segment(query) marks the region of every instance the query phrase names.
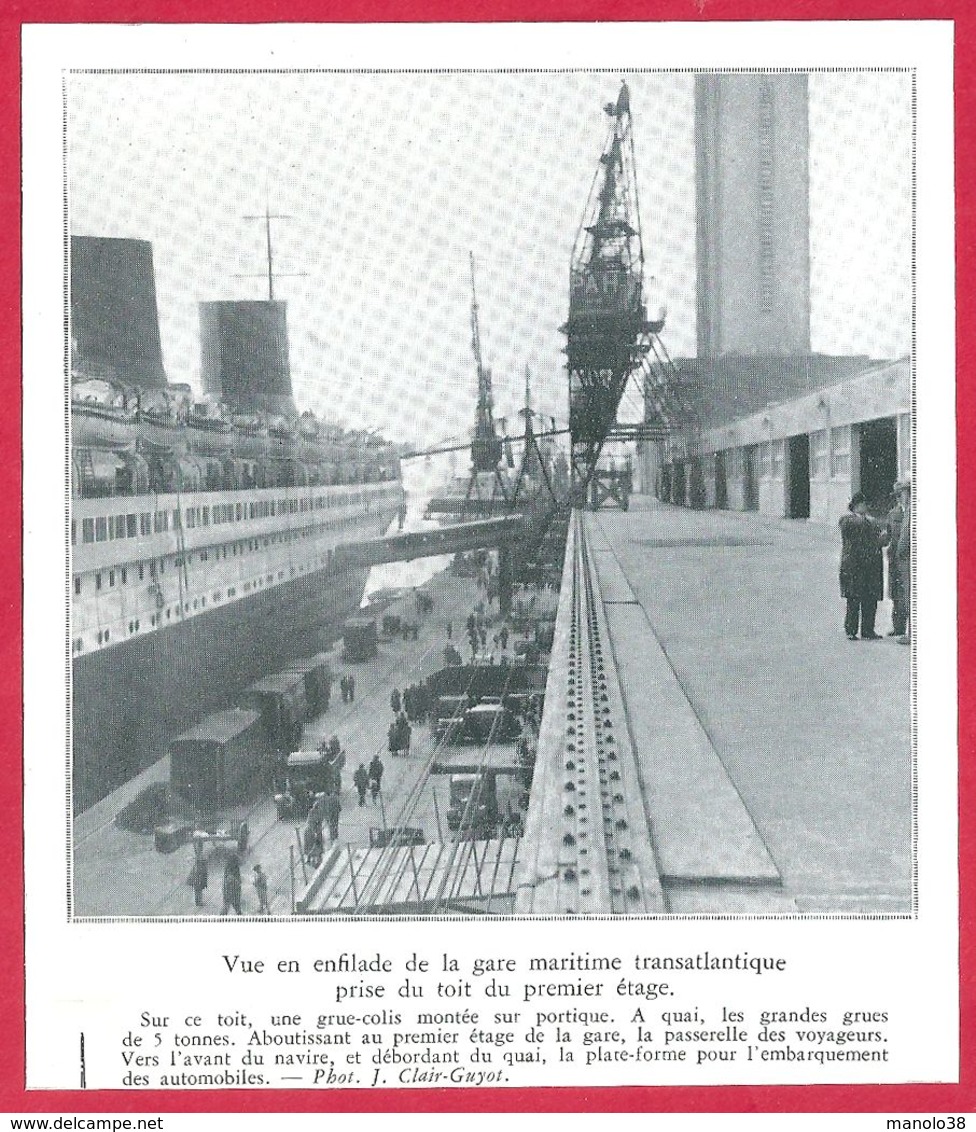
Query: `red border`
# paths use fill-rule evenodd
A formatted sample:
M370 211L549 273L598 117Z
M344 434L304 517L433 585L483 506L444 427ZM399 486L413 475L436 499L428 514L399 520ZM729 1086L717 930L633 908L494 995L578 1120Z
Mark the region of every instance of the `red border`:
M976 429L976 398L962 379L957 394L959 587L961 1044L961 1085L563 1088L444 1090L144 1092L140 1091L24 1092L22 839L19 807L6 807L0 827L0 860L6 864L0 886L0 1003L0 1112L281 1112L469 1111L766 1112L971 1112L976 1110L976 922L975 918L976 832L968 823L976 786L976 643L971 633L976 597L976 496L964 489L976 478L976 449L965 442ZM0 13L0 262L0 366L7 410L0 417L0 448L16 486L20 487L20 362L20 37L22 24L57 22L168 23L525 21L676 20L698 23L724 20L889 19L935 19L955 21L956 235L958 373L964 376L976 353L976 333L968 321L966 297L976 292L973 160L969 147L976 111L976 69L968 54L976 42L976 8L961 0L660 0L653 6L630 0L354 0L345 4L290 0L21 0ZM21 491L0 492L0 608L0 761L8 799L21 781L22 697L22 623L21 594Z

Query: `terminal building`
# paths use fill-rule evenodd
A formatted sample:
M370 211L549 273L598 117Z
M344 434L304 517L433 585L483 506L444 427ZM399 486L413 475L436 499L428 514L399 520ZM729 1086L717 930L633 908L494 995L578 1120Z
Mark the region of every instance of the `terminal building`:
M694 427L643 448L641 466L644 488L665 501L689 507L754 511L771 516L833 522L845 509L852 494L862 490L879 509L884 507L895 480L911 473L911 377L909 359L878 360L812 354L810 336L809 148L808 83L806 74L704 74L695 76L696 155L697 357L675 361L695 418Z

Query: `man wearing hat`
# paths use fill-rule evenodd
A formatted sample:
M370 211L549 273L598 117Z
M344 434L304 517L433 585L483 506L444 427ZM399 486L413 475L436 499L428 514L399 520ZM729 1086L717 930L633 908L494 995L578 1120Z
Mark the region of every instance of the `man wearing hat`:
M905 589L902 583L897 554L900 535L905 513L903 502L910 498L910 480L899 480L894 485L895 501L887 516L886 527L888 536L887 551L888 575L888 595L892 603L892 628L887 635L901 637L905 635L908 614Z
M883 567L882 546L887 537L886 529L868 515L868 500L862 492L857 492L850 501L847 513L839 521L842 540L842 549L840 567L840 585L842 597L846 599L845 631L849 640L857 640L859 626L861 640L879 640L879 635L875 631L876 606L883 594Z
M900 644L910 645L911 603L912 511L912 486L910 478L898 484L900 501L904 513L897 545L896 552L899 580L902 592L905 615L904 632L897 639Z

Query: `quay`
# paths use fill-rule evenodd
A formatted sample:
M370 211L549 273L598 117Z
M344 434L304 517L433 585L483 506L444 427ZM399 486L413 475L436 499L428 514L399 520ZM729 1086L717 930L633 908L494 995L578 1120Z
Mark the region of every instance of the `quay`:
M447 829L447 777L430 772L435 763L484 758L478 747L445 748L427 724L415 725L410 756L390 758L386 746L390 693L440 669L449 619L456 645L479 594L474 581L443 573L423 588L434 598L435 610L422 618L418 641L382 640L379 656L365 665L347 665L333 652L335 674L356 673L356 703L339 700L305 729L304 748L336 733L347 753L339 837L317 870L295 863L295 911L303 915L620 914L905 915L912 911L910 651L889 638L875 642L847 641L837 583L838 535L832 527L741 512L693 511L637 495L627 511L576 512L567 551L531 792L523 836L468 839ZM151 839L119 829L111 818L146 782L169 774L165 759L77 819L75 830L75 916L210 917L220 913L220 855L215 849L206 904L198 910L186 881L192 852L157 853ZM295 825L278 819L267 797L248 813L253 837L243 864L245 914L257 907L249 883L251 865L260 860L270 881L271 916L292 915L291 849L297 846ZM385 765L382 802L358 806L351 773L379 751ZM370 846L370 829L396 826L407 810L410 824L423 830L424 844ZM609 746L585 720L595 712ZM882 606L878 629L889 628ZM503 747L489 757L506 761Z
M424 830L430 843L438 842L438 824L447 841L446 815L449 807L447 775L423 775L434 750L441 750L428 725L414 724L414 737L409 754L391 757L387 748L391 693L422 681L444 667L443 651L451 643L466 652L465 619L483 597L474 580L445 571L417 590L433 599L433 612L410 614L419 629L416 641L380 634L378 656L366 663L346 663L340 640L329 653L334 676L334 688L329 709L306 725L301 746L310 751L335 734L346 754L342 783L339 847L362 855L369 851L370 830L395 824L406 799L417 796L410 821ZM169 781L169 756L165 757L74 819L72 914L78 917L193 917L218 915L221 910L221 873L228 850L218 846L208 849L209 881L204 906L195 908L192 888L186 883L194 854L189 844L172 853L156 852L152 836L126 831L115 822L116 815L152 784ZM303 824L279 820L270 790L261 796L226 812L227 827L246 819L250 830L248 850L242 859L245 913L257 907L250 881L253 864L260 862L269 880L270 914L291 915L293 874L300 895L315 872L300 860L298 833ZM378 753L385 765L381 798L360 807L351 776L360 762L367 764ZM355 676L355 702L342 703L338 683L346 674ZM441 754L442 761L457 760L469 747ZM515 634L511 637L506 658L514 658ZM325 864L335 855L327 842ZM452 622L452 640L447 637L447 622Z
M839 533L825 524L775 519L747 512L693 511L638 496L628 510L581 514L576 536L585 536L598 594L595 605L606 626L605 665L612 671L609 720L630 747L644 815L639 836L627 833L629 853L652 848L654 861L640 879L645 891L656 878L662 891L634 893L632 910L695 914L907 914L912 910L910 652L890 637L875 642L847 641L837 579ZM549 718L543 720L534 792L526 830L517 910L527 913L580 911L580 841L566 814L567 769L564 719ZM558 688L573 660L557 634L550 670L549 690ZM597 768L591 775L596 799L608 793ZM879 612L879 630L888 630L884 605ZM571 598L564 585L561 612Z

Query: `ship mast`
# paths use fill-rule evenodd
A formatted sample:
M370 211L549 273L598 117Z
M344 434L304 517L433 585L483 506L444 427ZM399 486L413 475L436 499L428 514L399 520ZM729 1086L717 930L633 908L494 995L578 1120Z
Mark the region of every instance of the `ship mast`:
M264 221L266 238L266 256L267 266L266 275L268 287L268 302L274 302L274 282L276 274L273 267L273 254L271 220L287 220L294 219L288 214L270 214L270 205L266 204L265 214L245 215L242 219L256 221ZM306 273L284 273L278 272L277 277L297 277L302 276Z

